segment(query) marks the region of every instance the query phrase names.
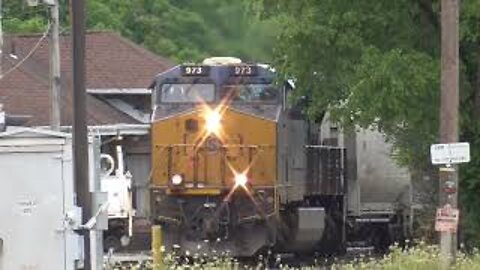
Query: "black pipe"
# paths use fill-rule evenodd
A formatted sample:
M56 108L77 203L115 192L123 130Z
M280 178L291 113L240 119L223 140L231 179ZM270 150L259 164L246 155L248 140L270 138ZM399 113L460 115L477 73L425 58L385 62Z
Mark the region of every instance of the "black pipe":
M82 207L83 221L84 225L91 216L91 195L89 191L88 144L86 114L86 98L85 75L85 0L75 0L70 2L72 3L73 53L73 133L73 149L74 175L75 187L77 198L77 204ZM90 253L90 245L89 232L84 230L84 270L91 270Z
M28 123L27 122L31 120L31 115L8 115L8 113L5 117L5 125L8 126L24 126Z

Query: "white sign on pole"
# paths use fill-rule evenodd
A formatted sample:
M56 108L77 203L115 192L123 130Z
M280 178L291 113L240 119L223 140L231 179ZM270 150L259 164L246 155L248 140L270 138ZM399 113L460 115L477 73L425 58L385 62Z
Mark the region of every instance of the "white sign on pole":
M452 207L448 204L443 207L437 210L435 226L435 230L441 232L448 232L455 233L457 230L458 226L459 214L459 210Z
M469 143L452 143L448 144L437 144L431 145L431 156L432 164L451 164L466 163L470 161L470 147Z

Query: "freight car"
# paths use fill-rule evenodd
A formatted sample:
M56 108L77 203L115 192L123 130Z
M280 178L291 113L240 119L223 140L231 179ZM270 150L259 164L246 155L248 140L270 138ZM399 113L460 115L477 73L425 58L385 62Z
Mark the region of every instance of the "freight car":
M383 248L394 240L405 236L409 215L408 193L409 181L408 174L395 166L389 157L388 144L367 141L373 138L383 140L382 136L344 135L326 120L318 123L308 120L302 112L302 104L292 105L287 101L294 90L292 83L277 83L272 69L264 65L243 63L236 58L210 58L199 64L180 65L156 76L151 86L153 111L151 128L152 144L151 206L152 222L162 225L165 245L168 251L175 247L183 251L206 253L227 251L234 256L249 256L270 248L292 252L317 251L342 252L351 244Z

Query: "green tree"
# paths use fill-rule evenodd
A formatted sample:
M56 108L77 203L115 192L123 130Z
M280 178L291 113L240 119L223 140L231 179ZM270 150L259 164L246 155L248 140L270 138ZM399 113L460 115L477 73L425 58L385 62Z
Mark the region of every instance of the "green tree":
M331 111L334 119L345 126L376 127L383 131L395 145L400 162L413 168L423 170L428 167L429 145L438 141L440 41L439 0L380 0L376 1L318 0L259 0L263 7L264 16L280 17L282 31L276 47L275 65L285 77L295 77L298 87L297 96L307 96L310 102L306 112L312 116L320 115L327 109ZM469 229L479 229L480 223L480 177L480 14L480 2L475 0L463 0L461 18L461 140L471 142L473 151L471 163L462 167L461 197L468 216L467 221Z
M3 26L6 32L20 33L43 32L47 23L46 17L47 9L43 6L31 7L26 4L26 1L3 1Z
M278 26L275 20L262 20L249 10L247 1L222 0L207 0L203 1L179 0L87 0L87 28L93 30L113 30L157 53L175 60L192 62L200 60L208 56L235 56L250 60L269 61L272 57L272 51ZM33 8L26 5L25 1L10 1L5 1L4 7L5 17L3 21L7 32L16 33L27 33L44 31L48 22L48 9L43 5ZM61 0L61 19L64 31L69 31L69 0Z
M167 0L138 0L134 1L118 0L90 0L91 11L89 27L94 28L117 30L130 39L158 53L180 61L198 61L208 56L223 55L230 55L248 59L260 59L266 61L270 59L277 26L274 22L261 20L249 11L245 2L229 0L207 0L203 1ZM107 13L114 14L112 19L104 15Z

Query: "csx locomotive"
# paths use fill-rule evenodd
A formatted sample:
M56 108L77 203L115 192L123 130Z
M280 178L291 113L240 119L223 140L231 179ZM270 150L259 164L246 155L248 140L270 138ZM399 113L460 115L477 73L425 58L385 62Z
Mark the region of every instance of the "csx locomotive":
M321 133L320 124L306 120L300 105L294 106L286 102L294 87L291 82L277 83L272 69L264 65L246 64L235 58L211 58L198 65L190 64L180 65L156 76L151 86L153 105L151 134L152 138L151 210L153 222L162 225L165 245L168 251L176 246L183 251L206 253L228 251L235 256L250 256L260 251L272 248L291 251L307 251L318 250L339 251L344 250L348 241L356 241L368 230L372 236L365 241L377 246L386 245L396 236L402 235L405 214L392 202L392 207L378 211L350 211L353 195L347 180L350 161L345 145L333 144L320 141Z

